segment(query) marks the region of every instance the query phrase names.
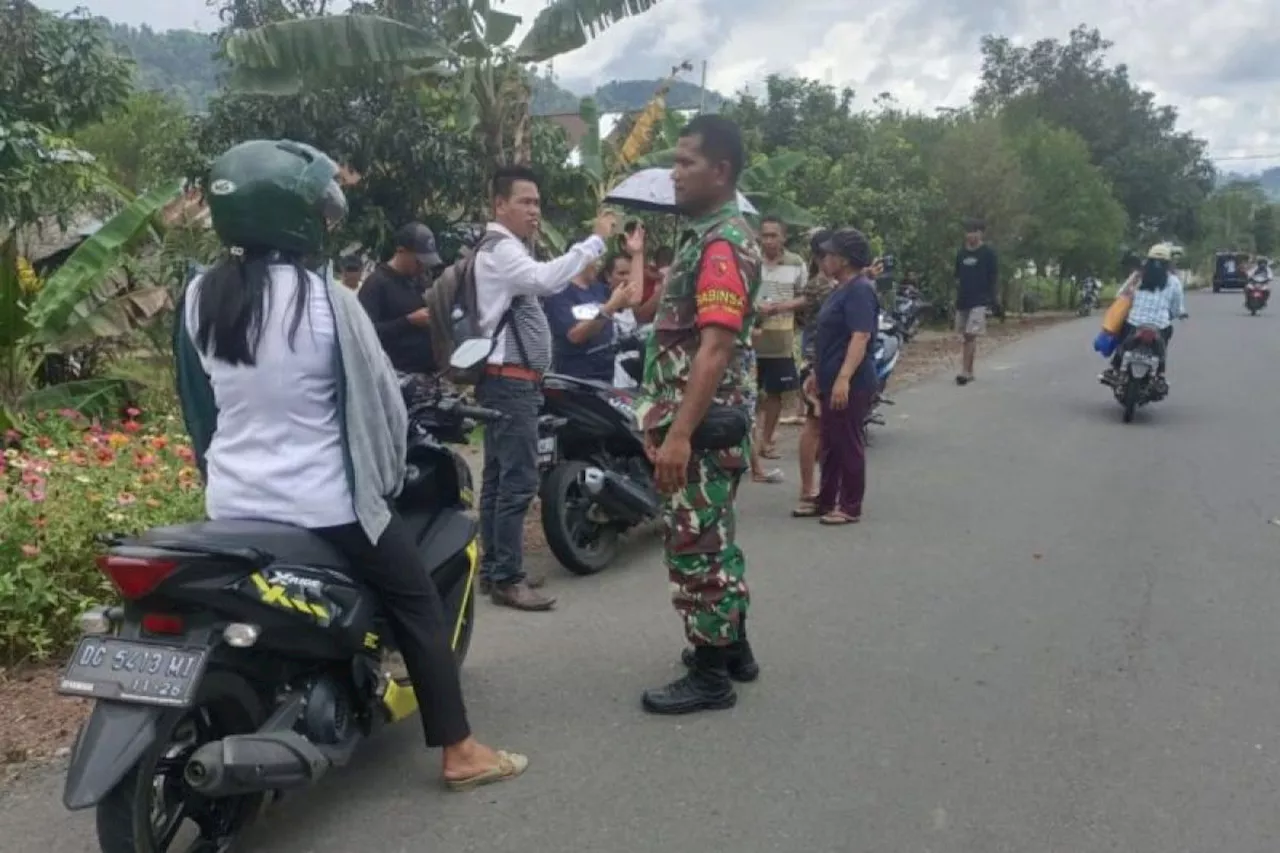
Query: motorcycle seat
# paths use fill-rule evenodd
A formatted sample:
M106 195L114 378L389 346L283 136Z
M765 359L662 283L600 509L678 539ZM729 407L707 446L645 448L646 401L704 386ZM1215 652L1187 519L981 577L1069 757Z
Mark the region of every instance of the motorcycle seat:
M342 571L349 569L350 564L343 554L320 537L302 528L275 522L248 520L216 520L153 528L134 540L143 545L201 551L217 555L225 554L249 558L253 551L275 561Z

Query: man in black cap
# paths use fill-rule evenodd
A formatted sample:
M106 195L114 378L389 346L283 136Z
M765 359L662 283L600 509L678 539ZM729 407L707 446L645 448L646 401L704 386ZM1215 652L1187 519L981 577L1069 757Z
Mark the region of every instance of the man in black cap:
M358 291L363 277L364 264L361 258L355 254L343 255L339 262L340 278L342 285L353 291Z
M393 237L394 255L370 274L359 291L358 298L373 322L383 347L396 370L402 373L429 374L436 370L429 332L430 315L424 303L423 294L429 284L429 270L442 265L434 235L426 225L415 222L401 227Z

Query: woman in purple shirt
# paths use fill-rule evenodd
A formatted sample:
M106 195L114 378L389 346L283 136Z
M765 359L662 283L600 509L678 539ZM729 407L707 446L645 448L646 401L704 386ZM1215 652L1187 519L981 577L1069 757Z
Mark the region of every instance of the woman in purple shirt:
M864 422L876 390L877 379L869 345L878 326L879 304L874 284L864 272L872 266L871 248L862 232L849 228L836 231L822 247L824 272L839 284L822 306L816 325L814 371L808 381L814 384L821 404L820 451L821 483L817 509L822 525L847 525L861 520L865 483Z

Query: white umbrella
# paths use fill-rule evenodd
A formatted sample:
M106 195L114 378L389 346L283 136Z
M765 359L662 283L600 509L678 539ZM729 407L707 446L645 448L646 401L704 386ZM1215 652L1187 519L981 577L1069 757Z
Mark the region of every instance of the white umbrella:
M656 167L641 170L630 175L611 190L605 198L604 202L627 208L660 213L680 213L676 207L674 186L669 169ZM738 205L744 214L758 215L758 211L740 191L736 194Z

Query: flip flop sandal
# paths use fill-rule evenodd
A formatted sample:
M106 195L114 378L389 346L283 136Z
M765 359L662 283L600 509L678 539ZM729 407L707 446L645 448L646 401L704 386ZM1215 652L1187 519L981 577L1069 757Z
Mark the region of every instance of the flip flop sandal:
M790 426L796 426L804 424L804 418L799 416L789 416L781 418L780 417L779 424Z
M826 526L840 526L854 524L860 521L859 517L852 516L842 512L837 511L824 515L819 519L819 523Z
M792 517L797 518L816 518L822 515L820 509L817 505L816 501L801 500L792 511Z
M752 476L753 483L776 484L784 481L784 473L779 469L772 469L762 474Z
M450 790L456 792L468 791L481 786L514 779L524 773L529 763L528 757L520 754L500 750L497 752L498 764L493 767L468 777L457 779L445 779L444 784Z
M759 454L761 458L772 460L776 460L781 458L775 446L769 446L769 447L762 449Z

